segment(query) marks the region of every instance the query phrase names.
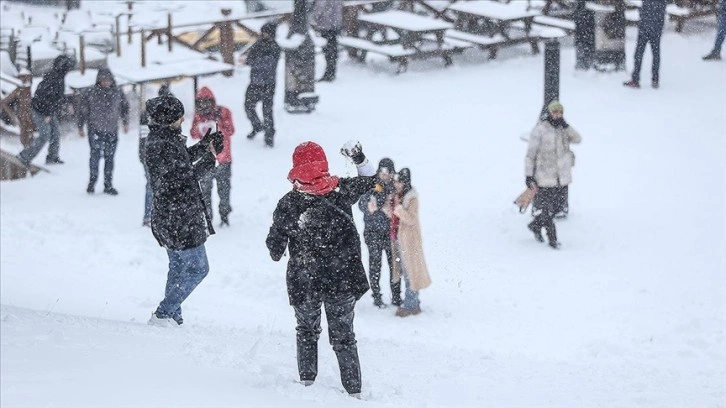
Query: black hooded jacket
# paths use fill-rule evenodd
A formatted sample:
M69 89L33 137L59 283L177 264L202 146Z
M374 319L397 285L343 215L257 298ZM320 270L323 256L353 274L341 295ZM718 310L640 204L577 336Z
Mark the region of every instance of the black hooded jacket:
M124 125L128 125L129 121L129 104L122 92L116 85L115 79L110 70L103 68L98 71L96 84L82 92L79 105L78 120L78 125L81 129L86 123L88 126L89 135L97 132L109 134L117 134L119 121L120 119ZM103 88L100 84L104 78L110 79L112 83L111 87L107 88Z
M150 125L150 131L146 143L145 161L153 194L151 226L152 232L160 245L168 249L179 251L193 248L203 244L209 235L214 233L210 218L207 213L199 183L199 179L215 166L215 158L206 145L200 143L186 148L185 138L179 130L174 130L167 126Z
M32 99L31 107L43 116L52 116L60 112L63 105L65 90L65 76L72 68L72 62L65 56L59 56L54 60L53 67L43 78L39 84Z
M359 299L369 288L361 257L361 245L359 235L354 222L351 208L363 194L375 187L376 177L359 176L354 178L346 178L340 179L338 188L322 196L306 194L296 190L289 191L279 202L273 216L273 222L266 241L272 260L279 261L287 248L290 255L287 268L287 285L290 304L294 306L302 304L309 296L321 297L349 294Z

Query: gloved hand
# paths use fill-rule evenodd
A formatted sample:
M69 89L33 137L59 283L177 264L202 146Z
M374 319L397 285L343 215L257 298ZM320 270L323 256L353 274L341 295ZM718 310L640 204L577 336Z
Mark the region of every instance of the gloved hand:
M362 164L365 160L365 156L362 151L362 147L360 142L351 140L346 142L341 149L341 154L346 157L350 159L353 163L357 165Z
M212 133L211 129L208 129L204 136L202 138L200 142L209 146L213 146L216 152L219 153L223 148L223 134L219 131Z
M537 187L537 184L533 176L526 176L525 183L528 189L529 188L533 188Z

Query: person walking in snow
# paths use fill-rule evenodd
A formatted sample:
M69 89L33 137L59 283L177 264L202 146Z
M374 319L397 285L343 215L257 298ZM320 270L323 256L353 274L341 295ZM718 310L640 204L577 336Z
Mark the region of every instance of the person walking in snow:
M262 25L260 37L251 47L244 62L251 68L249 85L246 92L244 105L246 114L252 126L252 131L246 136L250 141L260 132L264 130L265 134L265 143L267 147L273 147L275 131L273 115L273 101L276 85L276 77L277 67L280 57L281 49L275 40L277 26L273 23L269 22ZM263 122L258 118L256 111L256 105L262 101Z
M288 249L290 256L287 266L287 288L290 304L294 309L297 322L297 358L300 382L307 386L314 384L318 371L318 339L321 332L321 306L325 306L330 342L337 356L342 384L350 395L359 396L361 389L361 372L353 325L355 304L369 288L361 258L361 245L351 208L362 196L376 185L375 173L365 156L359 143L348 142L340 152L357 166L359 177L339 178L329 174L328 163L324 150L316 143L306 142L297 146L292 155L293 166L287 176L293 188L278 201L266 242L271 258L278 262Z
M392 250L390 234L390 221L392 201L395 190L393 183L393 177L395 170L393 160L384 157L379 163L378 169L376 174L378 182L374 188L362 196L358 203L359 209L364 213L364 240L368 248L369 258L369 279L375 307L385 308L386 306L382 299L380 284L380 279L382 263L382 255L385 254L389 269L390 283L392 298L391 303L399 307L402 303L400 295L401 288L400 279L394 280Z
M43 78L39 84L31 101L33 122L38 132L38 136L31 145L22 150L18 155L18 159L26 165L30 164L47 142L49 144L46 159L46 164L64 164L59 156L60 140L58 117L65 105L65 75L72 70L75 65L75 60L66 55L60 55L54 59L52 69ZM70 104L67 111L72 112Z
M171 327L183 324L181 305L208 273L209 267L204 244L208 236L214 233L199 185L199 179L214 167L216 154L223 149L223 138L221 134L208 132L198 143L190 147L186 147L186 137L180 133L185 106L174 96L160 96L145 102L150 132L146 141L145 163L148 169L153 195L153 208L151 218L151 231L160 245L166 249L169 260L169 269L164 298L149 320L150 325Z
M0 100L0 107L8 116L11 120L19 129L20 142L24 148L28 147L32 144L33 138L34 126L32 118L32 104L31 88L33 76L27 69L23 69L19 72L17 77L21 84L4 98Z
M118 141L118 131L119 121L123 122L123 130L124 134L128 133L129 123L129 104L124 94L116 85L115 79L110 70L103 68L98 71L96 84L82 92L79 103L78 121L79 135L84 138L84 126L88 127L88 138L90 149L89 167L90 171L89 181L86 192L93 195L99 172L99 163L102 156L104 159L104 194L115 195L119 194L113 186L113 179L114 159Z
M312 7L311 19L312 25L326 41L323 51L326 62L326 67L324 75L318 81L326 81L330 82L335 81L338 55L338 37L343 27L343 0L316 0Z
M528 188L535 189L538 201L538 209L535 213L535 219L527 226L534 234L536 241L543 242L542 229L546 230L549 246L557 250L560 246L557 235L553 217L564 209L568 192L568 187L572 180L571 171L575 161L574 153L570 149L570 145L580 143L582 137L564 119L563 115L564 111L563 105L558 101L552 101L547 108L547 112L544 117L531 132L525 159L525 183Z
M394 186L397 193L395 197L393 211L397 228L394 232L393 242L394 254L394 274L397 278L402 275L406 284L404 303L397 309L396 316L405 317L421 313L419 291L430 286L431 282L424 256L419 216L419 204L418 195L411 183L411 173L409 168L402 168L394 177Z
M146 143L149 132L149 123L146 109L140 113L139 134L139 147L138 151L140 161L144 169L144 173L146 181L145 188L144 215L142 223L142 226L150 227L151 220L152 204L153 196L151 188L151 184L149 178L148 169L145 163L146 149ZM164 84L159 88L157 96L173 96L170 91L168 84Z
M636 88L640 88L640 74L643 56L646 45L650 44L653 59L652 66L652 87L657 89L659 85L660 51L661 38L665 21L666 7L667 0L644 0L640 12L640 20L638 26L638 32L637 43L634 58L634 67L631 80L623 84L627 87Z
M708 61L716 61L721 60L721 51L724 41L726 38L726 0L719 0L718 11L718 17L717 34L715 40L714 47L711 52L707 55L703 57L703 60Z
M195 114L190 132L192 138L199 139L210 130L222 132L224 139L224 146L222 151L218 153L217 158L218 166L202 177L202 187L209 214L213 219L212 198L213 181L216 180L218 194L220 199L219 210L221 221L220 226L229 226L229 215L232 210L230 202L232 157L231 152L231 138L235 130L231 111L226 107L217 105L215 97L211 90L207 87L203 87L197 92Z

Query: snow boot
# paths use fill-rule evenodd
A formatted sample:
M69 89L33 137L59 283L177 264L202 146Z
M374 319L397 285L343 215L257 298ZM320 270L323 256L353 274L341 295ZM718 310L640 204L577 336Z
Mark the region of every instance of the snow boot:
M47 165L60 164L64 164L64 161L62 160L58 157L47 157L46 159L46 163Z
M652 88L654 89L658 89L659 87L659 82L654 80L653 82L652 80Z
M626 82L623 84L624 86L637 89L640 88L640 85L638 81L632 80L627 82Z
M379 295L378 297L374 297L374 306L380 309L384 309L388 307L387 306L382 300L381 296Z
M110 186L104 188L103 192L106 194L114 196L118 195L118 191L114 188Z
M721 59L721 58L720 54L713 52L712 52L702 58L705 61L720 61Z
M400 306L396 312L396 316L401 317L405 317L413 315L416 315L421 313L421 311L420 307L418 307L411 309L401 307Z
M528 229L533 232L535 239L539 242L544 242L544 238L541 231L541 227L537 226L534 225L534 222L531 223L527 225Z
M228 215L226 214L224 215L220 215L221 219L220 227L228 226L230 225Z
M161 317L154 312L147 323L148 325L160 327L179 327L179 324L175 320L170 317Z
M95 191L95 187L93 182L89 182L86 192L89 194L93 194Z

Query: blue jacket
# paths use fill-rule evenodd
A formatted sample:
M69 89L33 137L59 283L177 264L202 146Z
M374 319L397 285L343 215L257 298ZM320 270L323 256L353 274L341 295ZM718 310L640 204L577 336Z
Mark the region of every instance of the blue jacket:
M640 16L639 31L644 32L647 34L658 35L662 33L665 20L667 0L643 0L643 4L640 10Z

